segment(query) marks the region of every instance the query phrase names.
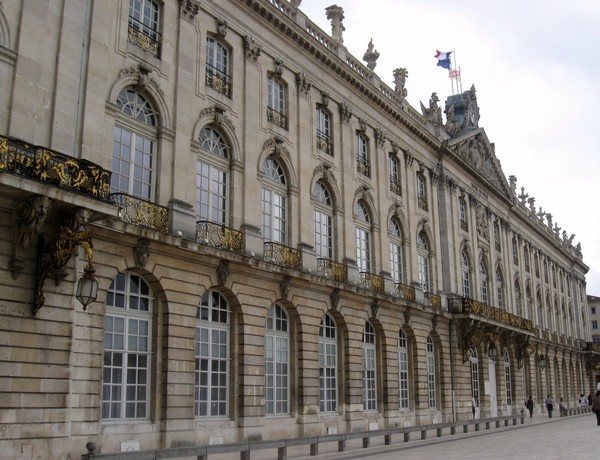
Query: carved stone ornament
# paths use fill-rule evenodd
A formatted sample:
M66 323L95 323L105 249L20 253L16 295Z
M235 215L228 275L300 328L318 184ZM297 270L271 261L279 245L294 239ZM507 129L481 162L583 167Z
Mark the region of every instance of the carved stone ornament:
M378 51L374 49L372 37L368 45L367 51L363 54L363 59L367 64L367 68L372 71L376 68L376 62L380 55Z
M342 22L344 18L344 13L343 8L336 5L332 5L326 8L326 17L331 21L332 31L332 38L339 43L343 43L343 32L345 29Z
M119 72L119 78L129 75L137 77L137 81L135 85L135 88L140 91L144 91L149 85L159 94L163 95L164 93L158 82L151 77L152 70L150 67L143 64L139 64L136 68L134 66L121 69Z
M377 144L380 148L384 148L386 140L387 140L387 135L383 129L381 128L375 128L375 139Z
M342 102L339 106L340 115L344 123L349 123L353 115L353 111L352 110L346 102Z
M263 145L263 149L266 150L272 149L273 150L272 154L277 158L283 155L290 159L290 154L288 150L285 146L285 140L281 136L275 135L265 141Z
M179 0L181 17L182 17L191 22L194 20L198 13L200 8L200 1L196 0Z
M256 63L261 53L262 49L251 36L246 35L244 38L244 47L246 55L247 60L253 63Z
M375 298L374 298L371 304L371 318L376 318L379 307L379 299Z
M359 131L364 134L365 134L367 130L367 123L365 119L359 118L358 120L360 128L359 127Z
M299 92L305 95L307 95L309 92L312 86L312 84L309 80L305 72L301 71L296 74L296 81L298 88Z
M321 91L322 102L322 106L324 107L328 107L330 100L330 95L329 93L325 91Z
M222 126L226 125L231 131L235 131L235 126L231 120L227 115L225 106L218 104L213 105L215 106L208 107L200 111L199 118L202 118L207 115L213 115L213 123L218 126Z
M398 68L393 71L394 82L395 84L395 91L401 98L405 98L407 95L407 89L405 88L406 80L408 76L408 72L406 68Z
M229 266L230 262L227 260L223 259L216 268L217 280L219 286L223 286L225 285L230 274Z
M144 269L149 255L149 250L150 240L146 238L140 238L137 243L135 247L133 248L133 252L137 269Z
M39 195L20 202L16 210L16 219L14 231L13 256L10 265L14 279L24 270L24 250L28 248L33 240L41 233L46 217L53 202L48 197Z
M330 299L331 307L333 310L337 310L339 305L340 297L340 289L338 288L334 288L331 293L330 295Z
M291 287L290 284L290 276L285 276L280 283L280 291L281 299L286 300L288 299L289 292Z
M496 169L495 159L493 154L488 147L481 134L477 135L463 142L457 144L455 151L456 155L477 171L488 181L495 187L500 190L505 190L505 186L501 185L504 179L501 179L499 174ZM513 184L511 181L511 187L513 194L516 187L516 177ZM509 176L509 181L511 180Z
M411 316L411 311L410 307L407 307L403 314L404 318L404 322L407 326L408 325L410 324Z
M487 214L487 210L482 204L478 203L475 208L476 214L476 226L478 237L486 241L489 241L489 227Z
M285 67L284 62L282 59L278 58L274 58L273 61L275 75L276 73L278 76L282 76Z
M220 38L224 38L227 34L228 28L228 22L223 18L218 18L216 19L217 31L218 35Z
M421 102L421 110L424 117L430 122L435 125L442 125L442 109L438 106L439 98L436 92L433 92L430 98L429 103L429 107L425 107Z
M36 290L34 304L32 313L35 315L44 304L45 300L43 289L47 277L53 277L56 283L67 276L64 268L75 253L79 244L84 248L89 263L91 263L92 255L92 242L86 227L92 213L89 209L79 208L73 213L65 215L63 223L46 242L42 237L38 246L39 259L36 276Z

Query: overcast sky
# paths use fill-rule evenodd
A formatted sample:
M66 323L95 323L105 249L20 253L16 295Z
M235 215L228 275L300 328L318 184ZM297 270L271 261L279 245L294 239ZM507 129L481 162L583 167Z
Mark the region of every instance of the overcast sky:
M600 123L600 0L309 0L303 0L300 9L325 32L332 34L324 9L335 3L344 9L344 44L354 57L361 59L371 38L380 55L374 72L393 89L393 69L400 67L408 68L407 101L420 112L420 101L427 105L432 92L436 91L442 103L453 92L447 71L436 66L435 51L455 51L457 65L461 68L463 92L475 84L480 114L479 126L485 130L506 175L517 175L517 188L536 198L535 205L552 214L554 222L570 235L575 234L573 244L581 243L584 261L590 268L587 277L587 293L600 297L600 158L598 154Z

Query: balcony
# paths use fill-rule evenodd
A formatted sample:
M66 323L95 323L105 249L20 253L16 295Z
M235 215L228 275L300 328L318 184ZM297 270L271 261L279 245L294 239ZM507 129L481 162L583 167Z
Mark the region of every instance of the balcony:
M206 221L198 221L196 224L196 237L198 242L203 243L216 248L223 249L235 252L239 254L243 254L243 233L222 225Z
M530 332L534 332L533 321L515 315L508 312L471 299L467 298L456 298L452 303L452 313L470 313L500 322L510 326L519 328Z
M328 135L325 134L319 131L317 131L317 136L316 143L317 149L318 149L330 155L333 155L333 145Z
M160 36L157 32L152 30L137 20L129 16L128 39L129 42L146 52L148 52L156 58L160 58Z
M357 172L365 176L370 177L370 167L369 163L366 159L358 157L357 160Z
M284 129L287 129L287 117L283 114L270 107L267 107L267 120L272 123Z
M0 136L0 170L39 182L55 186L67 190L80 193L84 195L110 202L110 187L111 173L86 160L78 159L53 151L44 148L31 145L16 139Z
M360 272L360 277L359 286L362 288L371 290L377 292L384 293L384 277L380 276L364 271Z
M414 302L416 298L415 289L414 287L410 286L400 283L396 283L395 287L398 294L401 298L408 301L412 301Z
M299 270L302 268L302 262L301 253L299 250L274 242L266 242L264 245L264 260L278 265L284 267Z
M207 86L212 88L216 91L230 98L231 98L231 84L230 77L224 74L215 68L207 64L206 68L205 79L205 83Z
M394 177L390 176L390 191L395 194L400 195L401 195L401 185L399 179Z
M122 221L143 227L146 227L164 233L168 233L168 208L157 205L149 201L145 200L121 193L115 193L111 195L112 202L120 207L119 217Z
M323 258L317 258L317 273L322 276L328 279L340 282L348 282L348 269L347 265L342 264L332 261L334 260Z
M440 295L433 294L425 291L424 293L424 297L428 304L433 308L437 310L442 310L441 297Z

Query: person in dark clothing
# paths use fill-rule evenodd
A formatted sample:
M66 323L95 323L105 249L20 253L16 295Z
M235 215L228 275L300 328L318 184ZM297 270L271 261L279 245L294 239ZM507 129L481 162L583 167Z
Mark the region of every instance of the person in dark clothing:
M592 411L595 413L597 421L597 425L600 426L600 390L598 390L595 395L592 406Z
M550 396L551 395L547 395L545 402L548 413L549 418L552 418L552 414L554 406L554 403Z
M525 404L529 412L530 418L532 418L533 411L534 407L534 403L531 395L529 397Z

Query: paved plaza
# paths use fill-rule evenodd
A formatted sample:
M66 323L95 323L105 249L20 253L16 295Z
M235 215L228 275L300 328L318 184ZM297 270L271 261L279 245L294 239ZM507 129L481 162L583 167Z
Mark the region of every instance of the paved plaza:
M525 419L525 424L487 430L437 438L430 437L425 440L416 439L404 444L400 435L392 439L392 445L385 446L382 439L372 443L370 448L364 450L360 441L348 445L347 452L334 452L336 445L331 444L327 450L321 449L318 458L330 460L337 459L357 459L380 460L405 459L411 460L428 459L462 460L473 459L504 459L508 460L519 459L600 459L600 428L596 424L594 413L577 416L550 419L541 415ZM305 455L297 455L288 451L288 459L305 460L316 458ZM254 455L253 459L264 459L259 455Z

